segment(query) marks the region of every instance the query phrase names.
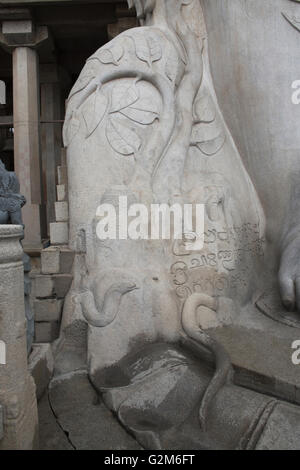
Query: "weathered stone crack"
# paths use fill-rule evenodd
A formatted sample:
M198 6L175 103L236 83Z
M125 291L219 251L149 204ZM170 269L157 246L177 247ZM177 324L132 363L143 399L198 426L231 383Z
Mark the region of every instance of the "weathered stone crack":
M70 436L69 432L65 430L63 426L61 424L57 415L56 414L52 405L50 396L49 391L47 393L48 401L50 408L57 424L62 431L66 437L67 440L71 446L73 450L77 450L76 446L75 446L70 438Z

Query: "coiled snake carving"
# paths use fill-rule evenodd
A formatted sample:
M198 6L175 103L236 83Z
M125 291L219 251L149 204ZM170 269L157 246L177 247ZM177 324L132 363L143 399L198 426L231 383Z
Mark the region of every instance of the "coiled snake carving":
M215 373L204 394L199 411L199 418L201 429L206 430L206 421L209 407L219 390L230 380L232 373L232 367L230 359L227 352L222 345L215 340L199 327L196 317L197 309L202 306L210 309L215 312L217 308L217 300L205 294L195 293L189 296L185 302L182 313L182 327L187 336L193 339L200 344L213 353L215 360L215 364L216 368Z

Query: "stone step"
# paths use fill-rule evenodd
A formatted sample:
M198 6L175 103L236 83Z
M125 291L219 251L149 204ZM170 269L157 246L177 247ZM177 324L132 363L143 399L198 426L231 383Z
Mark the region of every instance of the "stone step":
M70 274L58 274L53 276L54 288L54 293L58 299L63 299L67 294L70 288L73 278L74 277Z
M35 322L60 322L61 318L63 303L63 299L57 299L44 299L40 300L38 299L34 301L34 306Z
M68 222L52 222L54 223L50 223L50 241L52 245L63 245L68 244L68 235L69 237L68 228Z
M65 166L59 166L57 167L58 183L60 185L69 183L68 182L67 171L67 167Z
M67 165L67 161L66 148L61 148L61 166L66 167Z
M60 273L60 250L54 247L50 247L43 250L42 249L41 256L41 270L42 274L51 274Z
M45 274L38 274L36 275L35 275L32 282L33 286L33 295L37 298L49 298L54 296L54 280L53 276Z
M40 343L51 343L57 339L59 335L60 326L60 322L36 322L35 325L35 342Z
M56 222L67 222L69 218L69 209L68 202L66 201L57 201L59 202L55 202L55 212Z
M67 189L67 185L65 184L60 184L62 185L57 185L57 200L58 202L63 201L67 201L68 197Z
M38 274L32 277L32 292L34 296L37 300L54 298L63 299L69 291L73 277L71 274L51 274L53 275L45 274Z
M60 273L65 274L70 274L72 271L72 269L74 258L75 253L67 247L62 247L60 250Z
M41 274L71 274L74 258L74 252L66 246L51 246L41 251Z

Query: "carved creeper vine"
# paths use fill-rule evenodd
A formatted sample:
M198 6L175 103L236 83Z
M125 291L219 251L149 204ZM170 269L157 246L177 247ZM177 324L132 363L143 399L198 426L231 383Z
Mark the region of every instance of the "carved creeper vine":
M160 60L162 57L162 49L160 44L156 37L152 34L147 33L146 35L144 31L140 33L135 33L135 37L129 36L133 41L135 46L135 51L137 58L144 62L146 62L151 69L153 63Z
M95 131L103 120L106 113L108 114L106 128L106 136L109 143L113 150L122 155L127 156L134 154L139 150L142 144L141 138L135 130L130 125L130 121L143 126L152 124L155 120L159 118L159 110L156 104L148 98L140 98L140 94L137 86L138 79L131 85L126 85L121 83L117 83L112 90L110 100L107 97L102 91L100 84L94 93L88 97L82 108L82 113L86 128L86 138L90 137ZM73 136L78 130L78 125L76 126L76 117L72 117L73 127L69 130Z
M159 111L154 102L147 98L141 98L137 86L138 78L132 85L126 85L119 83L113 88L111 96L111 103L106 128L106 136L109 143L114 150L121 155L128 156L134 154L141 148L142 142L140 137L136 131L126 123L127 120L130 125L130 121L142 125L149 125L159 118Z

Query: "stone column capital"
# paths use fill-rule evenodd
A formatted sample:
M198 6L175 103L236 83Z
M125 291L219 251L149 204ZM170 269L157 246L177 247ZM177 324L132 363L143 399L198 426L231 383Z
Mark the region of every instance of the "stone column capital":
M47 26L35 26L34 22L30 19L24 19L22 20L6 20L2 21L2 25L0 35L0 43L3 48L11 52L17 47L27 47L35 49L42 43L48 39L49 39L49 34Z

